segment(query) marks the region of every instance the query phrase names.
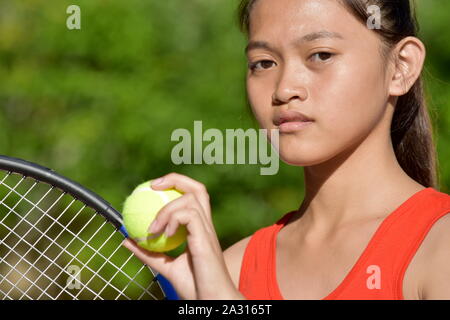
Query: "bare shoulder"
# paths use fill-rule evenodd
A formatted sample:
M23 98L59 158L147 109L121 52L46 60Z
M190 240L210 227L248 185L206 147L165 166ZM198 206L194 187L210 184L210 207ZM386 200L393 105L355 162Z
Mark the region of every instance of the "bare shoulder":
M428 300L433 300L450 299L450 270L448 267L450 264L450 212L448 212L434 223L424 239L424 240L419 249L423 252L423 257L424 265L421 278L422 298Z
M229 247L223 252L225 261L229 272L234 284L238 289L240 272L242 261L243 256L248 243L252 235L248 236L235 243Z

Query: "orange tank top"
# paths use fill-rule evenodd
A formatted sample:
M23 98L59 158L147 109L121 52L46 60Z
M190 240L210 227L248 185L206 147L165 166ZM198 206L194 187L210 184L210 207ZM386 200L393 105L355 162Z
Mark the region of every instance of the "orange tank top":
M381 222L364 250L349 272L335 290L326 296L323 300L391 300L404 299L402 292L403 277L408 265L428 232L436 221L450 211L450 196L430 187L418 191L404 202ZM259 229L252 236L245 250L240 271L239 290L248 300L284 300L276 280L276 240L278 232L289 220L295 211L286 214L273 225Z

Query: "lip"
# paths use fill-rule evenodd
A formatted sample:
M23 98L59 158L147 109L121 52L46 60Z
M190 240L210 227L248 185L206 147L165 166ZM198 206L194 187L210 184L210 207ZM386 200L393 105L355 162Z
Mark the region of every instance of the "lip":
M311 122L314 120L309 117L297 111L291 110L286 110L280 112L276 114L273 120L273 122L276 126L280 126L285 123L288 122Z
M279 127L279 132L282 133L288 133L298 131L303 129L307 127L314 122L312 121L294 121L292 122L286 122L282 123Z

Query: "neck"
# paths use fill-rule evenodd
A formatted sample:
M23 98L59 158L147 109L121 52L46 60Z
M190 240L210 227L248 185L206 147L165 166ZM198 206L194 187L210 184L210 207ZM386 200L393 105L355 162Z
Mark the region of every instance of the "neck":
M375 129L363 142L349 149L330 160L314 166L304 167L306 190L305 198L299 210L302 216L302 220L312 227L318 229L329 230L349 222L388 214L394 210L404 201L424 187L408 176L400 166L395 156L389 134L381 139ZM382 132L389 132L389 130L382 130Z

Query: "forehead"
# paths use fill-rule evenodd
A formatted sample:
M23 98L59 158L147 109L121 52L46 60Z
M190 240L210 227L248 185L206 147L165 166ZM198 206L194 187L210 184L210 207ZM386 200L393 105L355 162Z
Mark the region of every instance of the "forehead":
M250 38L260 38L285 39L296 38L300 35L321 30L328 30L332 32L337 32L341 34L350 34L358 38L358 33L363 33L362 39L368 30L357 18L353 16L339 0L257 0L251 12L249 34Z

